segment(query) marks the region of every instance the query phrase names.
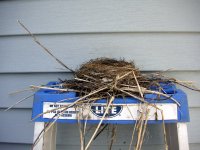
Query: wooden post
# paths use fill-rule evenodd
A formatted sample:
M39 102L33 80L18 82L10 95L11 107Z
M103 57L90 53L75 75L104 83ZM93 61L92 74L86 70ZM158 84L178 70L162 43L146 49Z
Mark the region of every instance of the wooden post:
M38 142L34 147L33 150L56 150L56 134L57 130L56 128L56 124L54 124L48 131L44 133ZM45 124L44 122L35 122L34 133L34 142L38 137L38 136L44 128Z
M35 140L32 142L36 142L35 141L38 137L41 132L44 128L44 122L35 122L34 129L34 136L33 140ZM41 137L41 138L36 144L33 149L34 150L43 150L43 137Z
M185 123L177 123L177 128L178 136L179 150L189 150L188 135L187 128L187 124Z
M56 122L46 133L45 131L44 137L43 141L44 140L43 150L56 150L56 141L57 127Z

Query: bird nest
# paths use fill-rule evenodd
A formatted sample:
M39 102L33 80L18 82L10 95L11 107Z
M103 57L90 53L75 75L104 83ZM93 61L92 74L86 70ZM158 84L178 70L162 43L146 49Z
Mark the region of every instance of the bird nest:
M104 90L93 95L93 97L100 97L98 98L106 97L110 97L108 96L113 95L117 96L122 95L122 94L123 93L116 89L119 88L127 86L137 86L135 78L136 77L138 81L142 86L146 87L150 86L146 83L142 82L145 80L138 69L135 66L133 62L127 62L123 60L118 60L106 58L99 58L97 59L91 60L88 62L82 65L81 66L75 73L75 78L72 80L67 80L63 82L63 86L66 88L74 89L78 91L78 92L81 96L86 95L91 92L95 89L97 89L107 86L106 90Z
M144 102L144 94L150 93L164 96L169 99L169 97L164 90L160 84L174 84L177 80L170 78L165 77L160 73L153 73L145 74L141 73L139 69L135 66L134 62L128 62L124 60L120 60L107 58L96 58L98 59L93 59L88 62L81 65L79 69L74 73L76 78L69 80L61 81L63 88L76 91L80 97L87 96L87 99L100 99L105 98L109 99L111 96L118 97L123 97L130 96L138 99ZM154 87L154 90L151 88ZM86 101L85 99L82 101Z

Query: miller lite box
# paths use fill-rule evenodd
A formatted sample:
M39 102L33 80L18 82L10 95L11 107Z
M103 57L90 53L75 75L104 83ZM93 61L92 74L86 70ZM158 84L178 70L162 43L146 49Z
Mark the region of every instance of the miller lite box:
M102 123L119 124L130 124L134 123L138 120L141 113L145 107L148 107L148 123L160 123L164 121L166 123L185 122L189 122L189 113L188 109L187 96L182 90L178 89L173 85L164 85L163 87L169 96L169 98L164 97L157 99L157 95L153 94L145 94L145 99L150 105L146 106L146 104L142 103L137 99L130 97L121 97L115 98L107 113L103 119ZM73 105L75 101L79 98L76 92L61 92L53 89L41 89L34 94L32 118L34 121L41 122L49 122L53 121L60 122L73 123L77 123L78 120L82 122L93 123L99 123L103 116L105 112L108 103L108 99L101 99L97 100L93 103L85 103ZM55 82L50 82L47 86L55 87L59 83ZM172 100L172 98L176 100L176 102ZM178 101L179 105L176 105Z

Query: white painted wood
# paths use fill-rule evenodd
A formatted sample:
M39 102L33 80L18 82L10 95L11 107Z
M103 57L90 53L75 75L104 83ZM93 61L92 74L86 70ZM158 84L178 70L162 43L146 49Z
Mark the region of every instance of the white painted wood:
M187 124L185 123L177 123L177 128L178 138L179 150L189 150L188 134L187 129Z
M198 63L200 54L200 34L174 34L168 33L164 34L160 33L156 34L152 33L120 33L118 34L96 34L56 35L48 36L50 35L39 36L40 41L48 48L51 49L53 54L71 68L77 69L82 63L98 57L120 58L124 58L127 60L134 60L136 65L142 70L149 70L153 71L158 70L165 70L172 68L179 70L200 70L200 63ZM60 71L61 65L59 64L52 58L40 47L34 43L30 36L14 36L12 37L0 37L0 49L1 53L0 58L0 64L7 64L0 67L0 72L55 72Z
M54 125L52 125L50 129L44 133L44 137L42 138L44 138L43 143L43 150L56 150L56 142L57 128L55 123Z
M34 136L33 140L34 139L33 141L34 143L39 136L41 132L44 128L45 123L43 122L35 122L34 131ZM44 150L43 147L44 140L42 135L41 137L35 145L33 149L34 150Z
M151 0L148 1L144 0L137 1L137 0L120 1L110 0L101 0L95 1L91 0L61 1L45 0L41 1L35 0L30 1L1 1L0 6L0 34L3 35L24 34L25 32L21 29L17 23L17 19L21 20L35 33L67 33L100 32L134 32L171 31L177 32L181 31L186 32L200 32L200 19L198 15L200 14L200 1L196 0L189 0L191 1L184 0L180 1L176 0L165 0L167 1Z
M38 142L37 142L33 148L33 150L56 150L56 135L57 133L56 124L52 125L48 130L44 132L45 133L40 135L41 131L44 129L45 125L45 123L43 122L35 122L34 131L34 142L39 138Z

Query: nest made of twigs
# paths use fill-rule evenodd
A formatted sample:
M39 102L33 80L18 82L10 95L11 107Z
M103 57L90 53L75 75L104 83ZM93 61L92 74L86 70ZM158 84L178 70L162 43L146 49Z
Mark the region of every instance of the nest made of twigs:
M73 89L77 91L78 91L79 95L83 96L88 94L96 89L98 89L107 86L108 88L91 96L94 97L100 97L98 98L106 97L110 97L111 95L120 96L126 96L128 95L118 89L128 88L132 88L137 89L137 90L130 92L138 96L140 95L139 93L138 86L142 87L144 89L149 89L152 85L153 84L159 87L159 83L161 79L157 77L153 80L153 77L147 76L146 74L142 74L138 68L135 65L133 61L129 62L126 61L122 59L120 60L113 59L107 58L96 58L98 59L93 59L81 65L79 69L75 72L75 78L72 80L65 80L63 83L63 87L69 89ZM167 84L168 80L165 81ZM162 81L164 83L164 79Z

